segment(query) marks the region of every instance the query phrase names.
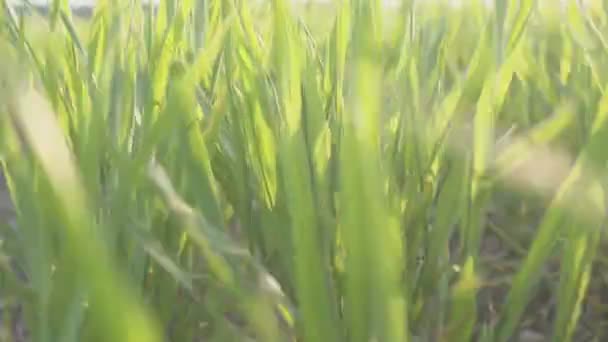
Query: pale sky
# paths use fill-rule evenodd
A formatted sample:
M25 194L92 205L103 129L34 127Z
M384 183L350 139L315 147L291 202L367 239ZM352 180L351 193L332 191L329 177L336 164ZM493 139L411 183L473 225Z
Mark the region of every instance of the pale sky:
M80 6L94 4L97 0L70 0L71 3L77 6ZM336 0L292 0L290 1L303 3L310 2L332 2ZM53 0L29 0L31 3L39 5L52 3ZM384 0L384 3L389 6L394 6L400 4L402 0ZM573 0L546 0L540 2L545 4L553 2L557 4L558 3L563 5L564 3ZM452 5L457 7L462 4L472 0L449 0ZM600 0L574 0L577 1L581 1L581 3L586 4L592 3ZM483 0L486 5L491 6L497 0ZM8 0L8 3L12 3L14 4L19 3L24 1L22 0ZM433 0L416 0L420 3ZM159 3L159 0L150 0L155 3ZM151 1L149 0L140 0L145 3Z
M97 2L96 0L70 0L71 3L77 5L85 5ZM297 2L302 2L304 3L309 2L330 2L336 0L291 0ZM52 0L30 0L31 3L36 4L47 4L52 3ZM389 5L395 5L400 3L400 0L384 0ZM456 4L461 3L469 0L452 0L452 2ZM17 3L22 2L22 0L9 0L8 3ZM487 3L491 3L495 0L483 0ZM150 0L142 0L142 2L149 2ZM152 0L152 1L156 3L160 0Z

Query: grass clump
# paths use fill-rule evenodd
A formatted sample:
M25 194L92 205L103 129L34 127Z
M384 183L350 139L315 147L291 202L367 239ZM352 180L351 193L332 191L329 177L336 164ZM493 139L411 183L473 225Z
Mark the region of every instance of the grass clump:
M608 140L608 98L605 92L607 15L600 3L585 7L571 0L558 9L531 0L497 1L491 7L472 1L456 8L446 2L403 1L398 8L386 9L381 1L343 0L329 6L297 7L288 1L202 0L162 1L156 11L135 1L100 0L90 21L76 23L65 1L55 1L47 17L18 17L3 0L0 34L4 54L0 77L0 148L2 167L15 211L14 218L4 217L0 235L2 335L16 341L26 336L31 341L373 341L433 341L600 340L605 337L603 225L605 218L605 154L601 148Z

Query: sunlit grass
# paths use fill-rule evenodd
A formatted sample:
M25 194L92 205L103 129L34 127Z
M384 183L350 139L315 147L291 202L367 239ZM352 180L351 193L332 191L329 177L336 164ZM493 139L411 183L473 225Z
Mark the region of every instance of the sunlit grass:
M15 210L15 219L0 223L0 302L24 308L22 317L1 305L0 334L15 339L15 327L26 327L32 341L362 341L511 341L535 334L556 342L605 337L605 304L600 296L608 260L602 250L606 183L604 145L608 143L607 46L608 18L600 4L583 8L574 0L559 8L538 10L536 0L496 1L491 7L477 0L457 8L447 1L430 3L407 1L387 10L380 1L344 0L309 7L282 0L255 3L244 0L164 0L155 15L132 1L104 0L87 23L73 19L66 1L55 1L47 18L12 16L4 0L0 20L0 159Z

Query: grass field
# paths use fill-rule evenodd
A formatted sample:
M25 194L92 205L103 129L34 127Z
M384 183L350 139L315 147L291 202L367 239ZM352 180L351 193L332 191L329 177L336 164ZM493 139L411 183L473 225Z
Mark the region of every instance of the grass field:
M246 0L164 0L155 16L133 1L102 0L89 21L73 19L66 1L55 1L47 18L15 17L4 0L0 17L0 158L16 217L0 217L0 284L0 341L354 341L605 341L608 337L608 256L605 237L608 147L608 8L600 1L550 6L543 0L496 1L493 9L473 0L457 9L446 2L404 1L399 9L384 10L379 0L341 0L330 6L294 7L288 0L275 0L256 5Z

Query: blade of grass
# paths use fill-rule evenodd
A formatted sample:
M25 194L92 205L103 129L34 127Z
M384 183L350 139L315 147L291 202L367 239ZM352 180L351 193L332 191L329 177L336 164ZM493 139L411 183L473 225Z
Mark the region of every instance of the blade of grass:
M130 293L131 291L122 277L115 270L114 262L98 239L90 239L95 234L94 223L86 203L86 197L78 179L78 175L70 156L70 152L62 142L64 138L44 100L30 89L26 93L20 97L20 102L13 112L13 118L23 132L37 159L41 164L55 195L60 203L62 211L59 218L64 224L64 232L73 269L77 277L86 284L90 292L91 309L95 319L95 340L161 341L158 327L141 305Z

